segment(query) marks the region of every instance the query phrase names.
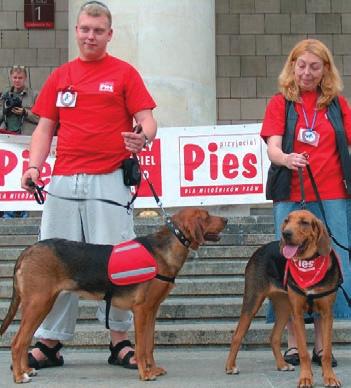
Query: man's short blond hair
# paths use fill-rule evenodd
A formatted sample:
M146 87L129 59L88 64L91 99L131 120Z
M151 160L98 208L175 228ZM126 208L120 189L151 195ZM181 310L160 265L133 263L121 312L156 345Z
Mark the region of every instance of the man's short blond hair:
M105 15L108 19L109 24L109 28L111 28L112 24L112 16L110 11L108 7L103 3L99 1L88 1L83 4L80 8L79 13L78 11L77 22L79 18L79 17L83 12L90 16L97 17L103 15Z

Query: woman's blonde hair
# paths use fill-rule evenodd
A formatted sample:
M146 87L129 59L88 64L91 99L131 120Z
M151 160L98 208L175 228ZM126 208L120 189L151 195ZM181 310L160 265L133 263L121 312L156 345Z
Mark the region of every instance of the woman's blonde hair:
M298 86L295 81L294 72L294 68L297 58L307 52L315 55L323 61L324 67L323 75L319 86L320 90L320 95L317 104L318 109L329 105L333 98L340 94L343 88L343 83L334 62L333 57L329 49L321 41L314 39L305 39L296 44L294 48L292 49L280 74L278 79L279 89L286 99L293 101L298 101L300 97L300 91Z

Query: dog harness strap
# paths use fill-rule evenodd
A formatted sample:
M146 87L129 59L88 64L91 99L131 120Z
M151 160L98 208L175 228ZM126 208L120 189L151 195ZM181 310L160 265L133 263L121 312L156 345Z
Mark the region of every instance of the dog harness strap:
M162 281L168 282L170 283L174 283L175 281L175 277L170 277L159 274L158 274L154 277Z
M110 285L109 284L108 289L104 297L105 302L106 300L105 317L105 325L106 329L110 329L109 322L109 315L111 306L112 294L112 290Z
M183 233L172 220L171 217L167 217L166 220L166 225L168 228L178 239L186 248L189 248L190 244L190 242L185 236Z
M338 285L334 288L330 290L317 294L307 294L302 290L295 285L294 283L288 282L288 286L300 295L305 296L309 307L307 312L311 315L313 311L313 303L315 299L318 299L327 296L336 292L338 292L337 291L339 287L343 289L341 285Z

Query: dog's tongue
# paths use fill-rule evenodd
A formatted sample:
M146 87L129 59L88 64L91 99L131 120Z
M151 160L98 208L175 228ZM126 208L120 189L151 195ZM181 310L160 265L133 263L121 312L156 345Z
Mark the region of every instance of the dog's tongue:
M283 249L283 256L288 259L289 259L293 258L296 253L298 249L298 246L292 245L285 245Z

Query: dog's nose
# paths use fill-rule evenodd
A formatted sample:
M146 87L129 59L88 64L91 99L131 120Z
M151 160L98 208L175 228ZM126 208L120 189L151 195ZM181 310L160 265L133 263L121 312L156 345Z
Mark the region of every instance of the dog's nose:
M223 222L226 226L228 222L228 218L223 218Z
M282 235L285 240L285 241L289 242L292 238L293 234L291 230L286 229L286 231L285 229L282 233Z

